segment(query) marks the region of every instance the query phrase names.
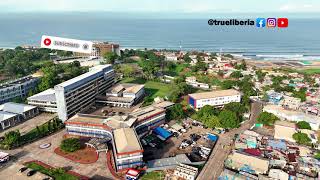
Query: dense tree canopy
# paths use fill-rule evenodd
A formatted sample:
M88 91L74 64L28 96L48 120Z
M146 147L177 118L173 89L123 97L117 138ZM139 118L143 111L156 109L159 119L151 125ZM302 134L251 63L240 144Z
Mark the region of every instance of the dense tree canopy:
M293 133L293 138L298 144L309 145L310 145L311 141L311 140L308 136L308 135L304 133L299 132L294 134Z
M266 125L272 125L276 122L275 121L279 120L279 118L273 114L268 112L264 112L260 113L260 114L257 119L258 122L263 124Z
M62 140L62 141L60 145L60 147L63 151L68 152L74 152L80 149L81 147L80 140L77 138L69 138Z
M104 60L106 64L114 64L116 59L120 58L119 57L115 52L106 52L103 56Z
M311 130L311 127L309 123L305 121L301 121L297 123L297 127L300 129L307 129Z
M235 113L229 110L222 110L219 115L218 117L219 117L221 125L224 128L235 128L239 127L240 124L237 117Z
M183 112L183 108L181 104L175 104L175 105L168 109L166 115L166 119L171 120L177 120L185 118L185 115L186 117L184 110Z

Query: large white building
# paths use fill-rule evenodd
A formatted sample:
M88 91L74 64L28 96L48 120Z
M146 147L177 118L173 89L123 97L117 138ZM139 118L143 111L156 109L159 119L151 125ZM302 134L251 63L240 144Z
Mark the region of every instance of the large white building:
M55 90L51 88L52 89L49 89L40 93L34 95L28 98L27 99L29 105L37 106L38 107L40 111L49 112L57 112L57 105L56 101Z
M207 92L199 93L189 94L188 99L189 105L195 109L199 109L206 105L215 106L222 106L229 103L234 102L240 102L241 100L241 94L239 91L231 89L227 90L222 90Z
M64 121L77 113L90 107L95 103L95 99L97 95L103 93L114 84L114 80L115 74L113 69L111 65L100 65L92 68L86 73L64 82L54 87L57 105L57 109L59 118Z
M121 128L113 131L114 139L113 137L114 142L113 145L115 164L118 171L124 169L137 167L143 165L143 150L142 146L134 129L132 128Z

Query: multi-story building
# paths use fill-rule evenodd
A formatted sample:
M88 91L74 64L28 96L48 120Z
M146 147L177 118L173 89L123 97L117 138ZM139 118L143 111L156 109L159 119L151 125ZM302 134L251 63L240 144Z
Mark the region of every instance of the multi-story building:
M121 128L113 131L113 150L114 158L117 171L119 171L130 168L134 168L140 166L144 164L143 159L143 150L142 146L134 129L132 128Z
M164 123L165 121L166 110L160 107L152 106L153 105L142 108L141 108L130 114L133 116L137 117L137 119L135 123L134 123L136 130L139 135L139 136L143 136L146 133L151 129L156 127Z
M206 105L215 106L222 106L229 103L234 102L240 102L241 100L241 94L239 91L231 89L227 90L223 90L207 92L199 93L189 94L188 99L189 105L195 109L199 109Z
M0 84L0 104L11 101L12 100L15 98L22 98L27 96L30 90L32 90L36 87L39 80L40 79L31 76L27 76L2 84Z
M97 97L97 101L96 102L105 104L105 105L117 107L122 107L129 108L137 102L142 99L145 93L144 89L144 85L134 84L119 84L109 89L106 93L106 95L101 95Z
M198 169L194 167L187 165L183 164L179 164L174 171L174 175L178 177L182 178L186 180L195 180L196 178L198 173Z
M51 113L57 112L57 105L56 100L55 93L54 89L51 88L47 90L40 93L34 95L28 98L27 99L29 105L37 106L38 107L40 111L47 112L53 112Z
M65 123L68 134L70 134L80 136L90 137L103 138L112 139L112 128L108 126L108 125L104 123L106 118L104 117L89 115L81 114L77 114L71 118L66 121Z
M289 109L298 110L301 104L301 99L299 98L297 98L289 96L283 96L283 98L281 102L280 103L282 106L283 107L287 109Z
M36 116L39 114L38 108L35 106L28 105L9 102L1 105L0 106L0 130L3 130L16 125L20 123L25 120L27 120Z
M64 121L77 113L90 107L95 103L95 99L97 95L103 93L114 84L114 80L115 74L113 69L111 65L100 65L92 68L86 73L64 82L54 87L57 104L58 115L60 119Z
M95 57L102 57L105 53L109 52L113 52L120 56L120 48L119 44L115 44L106 42L94 42L93 45L91 54L81 53L75 52L74 54L75 56L79 56L90 57L88 56Z

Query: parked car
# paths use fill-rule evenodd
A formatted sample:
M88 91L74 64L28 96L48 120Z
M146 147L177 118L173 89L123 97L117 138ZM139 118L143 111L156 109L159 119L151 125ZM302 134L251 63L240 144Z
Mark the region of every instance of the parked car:
M27 174L27 176L31 176L35 174L37 171L35 170L30 170Z
M29 168L25 167L23 167L19 169L19 173L20 171L21 173L27 170Z

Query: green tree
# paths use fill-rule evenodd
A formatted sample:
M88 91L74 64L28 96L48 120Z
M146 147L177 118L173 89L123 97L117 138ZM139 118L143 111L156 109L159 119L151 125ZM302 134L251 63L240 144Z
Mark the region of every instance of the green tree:
M3 143L9 147L10 148L11 148L16 145L20 142L21 135L19 131L18 130L16 131L10 131L7 133L5 133Z
M226 110L232 111L232 112L236 113L237 116L239 120L241 120L243 115L247 110L246 106L241 104L242 103L236 102L233 102L226 104L223 109Z
M311 141L311 140L308 136L308 135L304 133L299 132L294 134L293 135L293 139L299 144L306 145L310 145Z
M134 69L133 66L126 64L122 64L124 65L121 65L119 70L120 70L121 73L123 73L124 77L132 77L134 73Z
M273 114L268 112L264 112L260 113L260 114L257 119L257 122L261 123L265 125L269 125L269 126L274 124L275 122L275 121L279 120L279 118Z
M185 118L185 111L184 113L183 108L181 104L176 104L174 105L168 109L167 110L166 116L168 120L173 120L171 119L177 120Z
M306 88L302 88L298 91L294 91L293 93L293 97L300 98L302 102L306 101Z
M220 120L221 126L224 128L235 128L239 127L240 124L236 115L234 112L228 110L225 110L221 111L218 117Z
M217 116L211 115L207 116L203 116L201 119L201 120L204 124L206 126L209 128L211 128L220 127L221 125L220 120Z
M314 155L314 159L315 158L319 160L320 160L320 151L319 151Z
M184 62L189 63L192 61L192 60L189 55L190 54L185 54L183 60L184 58Z
M255 72L258 80L259 82L263 82L265 77L267 73L266 72L262 72L262 70L260 69Z
M231 78L235 78L238 79L244 76L242 74L240 71L235 71L231 73L230 76Z
M60 145L60 147L63 151L68 152L74 152L80 149L81 147L80 140L77 138L69 138L62 140L62 141Z
M52 128L52 123L50 119L48 122L48 126L47 124L48 127L48 131L51 132Z
M37 131L37 135L40 136L42 135L41 131L39 127L40 126L36 126Z
M309 123L305 121L301 121L297 123L297 127L300 129L307 129L311 130L311 127Z
M110 64L114 64L116 59L120 57L115 53L113 52L107 52L103 55L104 61L105 63Z

